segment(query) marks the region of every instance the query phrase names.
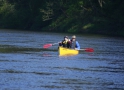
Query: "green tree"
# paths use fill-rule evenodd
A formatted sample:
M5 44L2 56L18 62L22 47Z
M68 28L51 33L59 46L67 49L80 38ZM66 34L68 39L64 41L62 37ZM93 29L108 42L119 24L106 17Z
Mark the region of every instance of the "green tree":
M124 11L123 13L124 5L123 7L124 1L122 0L75 0L0 0L0 28L20 29L33 30L47 30L45 31L51 30L59 32L84 33L98 33L103 34L124 35L124 26L123 28L124 22Z

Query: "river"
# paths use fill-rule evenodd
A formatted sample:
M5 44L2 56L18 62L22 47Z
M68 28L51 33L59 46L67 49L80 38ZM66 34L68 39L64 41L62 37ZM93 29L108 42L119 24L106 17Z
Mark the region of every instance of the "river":
M124 40L123 38L111 37L104 36L88 35L76 35L77 39L80 44L81 48L85 48L89 47L94 49L94 52L90 53L91 52L79 51L81 52L77 55L73 56L59 56L57 51L58 45L55 45L47 49L43 49L43 45L47 44L48 43L55 43L62 40L64 36L68 35L71 39L71 34L50 33L44 32L36 32L4 30L1 29L0 32L0 90L124 90Z

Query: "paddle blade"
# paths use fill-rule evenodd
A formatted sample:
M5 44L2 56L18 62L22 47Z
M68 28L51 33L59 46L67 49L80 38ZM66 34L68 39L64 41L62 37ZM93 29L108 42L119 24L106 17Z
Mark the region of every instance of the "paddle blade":
M52 44L46 44L42 47L44 48L48 48L52 46Z
M94 52L94 49L92 48L86 48L85 51L88 52Z

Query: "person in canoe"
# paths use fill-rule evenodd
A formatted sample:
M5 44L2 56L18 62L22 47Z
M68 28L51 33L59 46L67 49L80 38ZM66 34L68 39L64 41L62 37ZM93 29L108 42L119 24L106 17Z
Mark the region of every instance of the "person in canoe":
M66 37L65 35L64 40L63 40L59 43L59 47L60 46L67 48L70 48L70 40L67 35Z
M79 50L80 48L80 46L77 40L76 41L76 37L77 36L73 35L71 41L69 42L69 46L70 48Z

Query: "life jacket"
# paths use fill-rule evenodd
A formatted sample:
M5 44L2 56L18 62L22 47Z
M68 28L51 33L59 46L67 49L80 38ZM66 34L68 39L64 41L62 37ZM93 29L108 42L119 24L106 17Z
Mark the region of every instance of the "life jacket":
M71 39L71 43L70 47L74 49L75 48L77 48L76 41L72 41Z
M67 41L63 40L60 44L59 42L59 46L66 47L67 48L71 48L71 41Z
M68 41L63 40L62 42L62 46L65 47L67 47Z

